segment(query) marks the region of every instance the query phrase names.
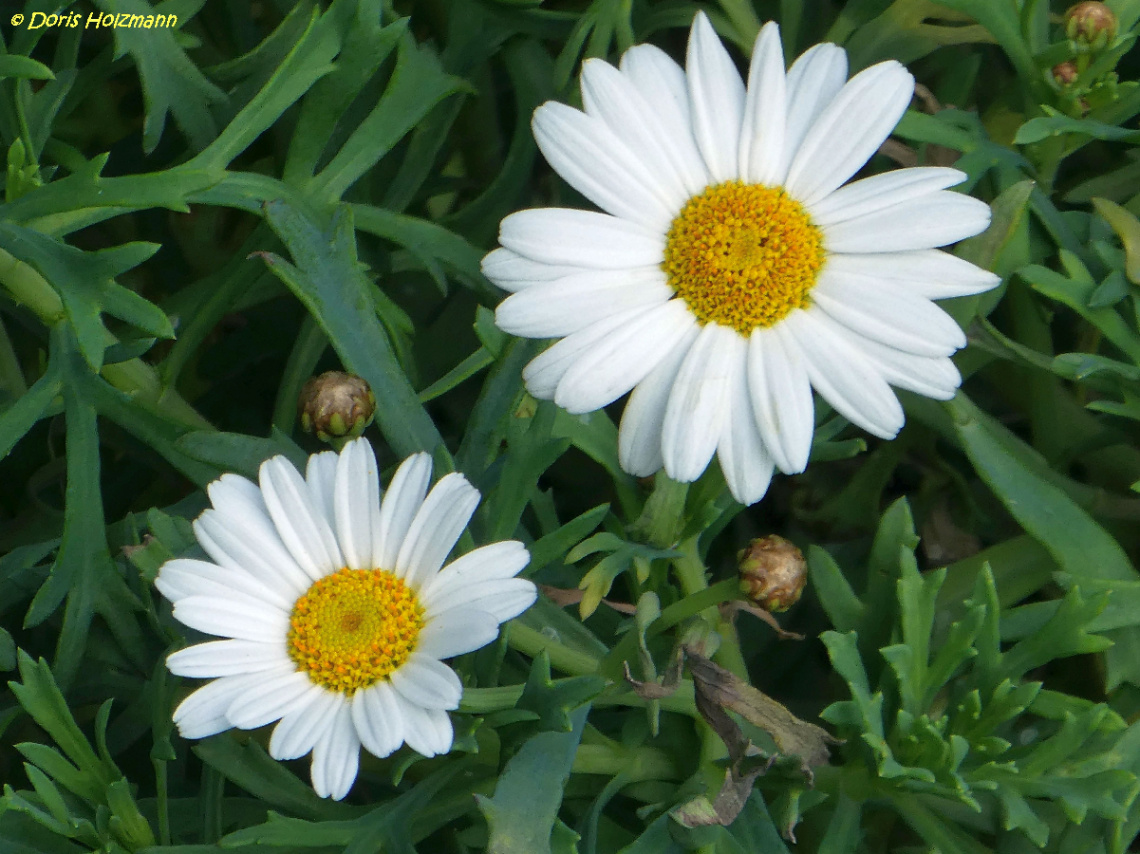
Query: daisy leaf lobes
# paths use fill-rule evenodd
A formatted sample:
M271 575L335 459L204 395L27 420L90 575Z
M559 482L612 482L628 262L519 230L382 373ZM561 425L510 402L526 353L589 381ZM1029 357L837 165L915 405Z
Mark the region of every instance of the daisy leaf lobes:
M533 582L515 577L529 563L529 552L517 541L493 542L445 563L476 507L480 494L459 474L447 474L429 491L431 460L425 453L412 456L400 466L382 497L374 453L364 439L356 439L338 453L326 452L310 457L304 476L281 456L263 463L258 483L227 474L207 488L212 505L194 524L195 536L211 560L173 559L161 566L155 586L174 604L173 616L189 628L220 638L178 650L166 662L175 675L212 680L186 697L174 711L174 720L184 738L202 738L231 728L254 729L276 722L268 750L275 759L294 759L311 753L313 787L321 797L344 798L356 778L361 747L382 758L405 744L427 757L449 752L455 734L447 711L458 709L463 683L444 660L483 647L498 635L500 624L527 610L538 595Z
M905 417L891 386L942 400L954 397L961 378L949 356L967 343L961 328L933 300L979 293L997 285L999 277L938 249L984 231L991 219L987 204L947 189L965 180L964 172L942 167L910 167L849 182L886 140L912 100L915 80L898 61L882 62L847 79L847 55L838 45L817 44L786 69L778 29L772 22L760 30L745 81L702 12L691 28L685 68L654 46L634 46L615 67L597 59L584 62L581 80L583 111L551 102L537 108L532 124L538 147L562 178L601 210L595 212L553 208L518 211L502 221L499 247L483 259L484 275L510 293L495 312L502 330L523 337L560 339L528 365L522 375L531 394L578 414L593 411L631 393L619 430L619 462L628 473L645 477L663 468L673 480L695 481L716 455L733 497L746 504L763 498L774 470L799 473L808 463L814 429L814 392L851 423L881 438L895 437Z

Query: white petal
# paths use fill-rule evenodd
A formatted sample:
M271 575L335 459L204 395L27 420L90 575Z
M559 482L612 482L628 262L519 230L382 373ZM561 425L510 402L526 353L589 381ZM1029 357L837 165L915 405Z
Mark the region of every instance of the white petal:
M568 336L557 342L530 362L523 370L522 376L530 395L540 399L552 399L561 380L574 364L612 335L618 333L651 310L640 308L616 313Z
M337 537L348 567L356 569L371 569L377 567L373 562L373 541L380 524L380 494L377 462L371 445L361 437L345 445L336 461L333 501L335 510L334 515Z
M308 486L293 466L283 457L275 457L263 463L260 469L260 484L267 508L281 539L300 566L314 581L343 566L343 560L330 525L322 512L315 512L314 499Z
M905 420L901 405L879 372L862 354L834 332L821 312L795 309L782 322L781 332L785 343L799 347L812 385L841 415L874 435L888 439L895 436Z
M304 672L296 671L277 675L260 683L256 692L246 692L235 698L227 709L226 716L235 727L243 729L255 729L277 720L297 706L313 684Z
M472 584L487 581L513 578L529 563L530 554L520 541L508 540L494 543L474 549L453 561L420 588L419 599L429 609L436 596L455 589L461 590Z
M861 338L840 327L836 330L837 335L847 334L847 340L872 362L889 384L938 400L948 400L955 396L962 379L952 360L947 357L925 357L903 352L878 342Z
M682 364L672 388L666 409L662 434L662 448L665 470L671 478L684 482L695 481L707 467L716 449L724 422L728 416L728 396L734 361L744 359L744 341L735 330L710 322L702 328Z
M289 760L298 758L310 752L332 724L337 710L345 701L343 695L329 691L316 685L311 685L302 698L285 714L274 728L268 747L271 757L280 760Z
M643 44L632 47L621 58L620 69L645 100L659 125L661 144L669 148L669 157L681 175L683 183L690 195L698 194L712 182L693 135L687 82L684 70L667 54L655 46Z
M396 574L415 590L437 573L462 533L480 500L480 493L460 473L450 473L441 479L428 495L414 517L397 558L395 569Z
M373 563L378 568L393 571L410 526L426 495L432 471L432 461L429 455L421 452L409 457L399 466L382 501L378 526L374 531L373 550Z
M346 796L354 783L358 772L360 743L353 726L349 706L346 700L338 706L328 727L312 749L311 777L314 790L320 796L339 800Z
M275 606L287 612L291 611L296 597L290 595L277 584L273 589L242 569L219 566L208 562L191 559L173 559L162 565L154 586L173 604L188 596L203 595L225 598L231 594L243 596Z
M677 162L663 125L641 94L619 70L600 59L593 58L583 61L580 82L585 113L599 119L640 159L672 209L679 210L692 193L686 188L684 160Z
M674 299L645 312L623 328L604 338L574 362L559 381L554 398L555 403L574 415L594 411L612 402L632 389L671 352L677 339L684 336L689 329L696 326L696 321L683 300Z
M944 190L927 194L876 212L857 217L823 228L825 250L835 253L890 252L932 248L953 243L984 231L989 226L991 211L986 203L959 193Z
M961 183L967 176L960 170L942 167L915 167L895 170L859 180L844 186L810 206L808 212L816 226L831 226L850 219L867 215Z
M258 600L235 593L223 597L203 595L193 595L181 599L175 604L173 612L175 619L190 627L211 635L269 643L282 643L288 631L289 615L280 609Z
M784 177L785 122L787 113L785 66L778 25L770 21L759 32L753 48L739 144L739 175L745 182L772 185L779 185Z
M686 65L694 134L699 149L714 181L721 182L738 178L738 144L744 111L745 87L733 62L704 13L698 12L692 25L688 46Z
M770 328L754 330L749 340L747 374L754 416L767 449L781 470L790 474L801 472L806 468L814 434L814 406L811 387L804 361L798 347L784 345L779 325Z
M264 670L284 668L291 665L282 640L279 644L240 640L224 640L201 643L172 653L167 657L166 664L170 672L179 676L194 678L211 678L259 672Z
M547 102L535 110L532 127L536 143L550 164L566 182L608 213L654 230L665 232L683 202L681 187L665 184L652 170L652 164L646 164L600 119L558 102Z
M439 659L446 659L481 648L495 639L499 631L499 622L494 615L483 611L464 610L448 612L444 617L429 619L421 630L415 651Z
M413 705L396 694L404 718L405 730L404 738L410 748L427 757L445 754L450 750L453 740L453 728L446 710L424 709Z
M247 478L231 473L225 473L206 487L207 493L214 508L225 514L238 510L259 509L268 521L268 516L259 487Z
M698 334L699 328L694 324L675 344L671 352L635 388L622 414L619 431L619 461L623 470L636 476L645 477L653 474L662 467L663 461L661 440L666 410L671 392L682 364Z
M835 274L829 264L810 294L816 306L844 326L859 334L900 350L931 357L943 357L966 345L966 336L954 320L926 298L909 292L894 283L851 274Z
M524 257L508 249L498 248L486 255L481 262L481 270L484 276L500 288L513 292L522 290L532 285L552 281L559 278L583 272L583 268L577 266L549 264Z
M1000 277L956 256L937 250L918 250L913 252L857 254L834 254L828 258L826 270L837 273L868 277L886 282L895 283L917 295L931 299L944 299L982 293L1000 284Z
M805 205L811 205L835 190L859 170L872 156L898 123L910 102L914 91L914 79L899 62L889 60L866 69L851 79L827 106L808 131L790 166L785 187L791 195Z
M172 718L182 736L189 739L204 738L231 728L231 724L226 717L225 710L236 696L250 690L264 677L262 673L252 675L230 676L209 682L186 697L174 710Z
M495 322L502 330L514 335L536 338L561 337L571 334L616 312L639 308L650 308L670 300L674 292L666 282L666 274L657 266L622 270L586 271L532 287L507 297L496 309Z
M401 746L404 741L404 724L400 704L394 696L394 690L388 681L382 680L367 688L359 691L351 699L351 712L354 726L364 748L378 758L385 758Z
M328 525L335 528L334 501L335 477L338 455L330 450L309 456L307 464L305 480L313 497L315 509L319 510Z
M500 226L500 243L509 250L535 261L557 265L570 265L595 269L624 269L661 263L664 256L664 230L653 231L627 220L591 211L557 208L540 208L516 212L504 218Z
M282 595L294 599L308 589L312 580L297 564L282 542L266 511L264 518L231 513L224 516L221 510L205 510L192 526L197 540L214 561L231 571L247 571L268 587L281 590Z
M847 56L843 49L833 44L824 43L813 46L798 58L787 73L786 90L787 115L785 130L784 161L782 169L781 184L791 161L799 149L809 129L842 88L847 79Z
M723 426L717 449L718 459L731 494L741 504L749 505L758 502L766 493L773 474L773 460L764 445L754 415L746 374L746 342L741 339L739 356L731 362L732 375L728 399L729 412Z
M413 652L401 667L391 673L391 685L405 700L422 708L454 710L458 707L463 691L462 682L452 669L435 658L418 652Z
M525 579L511 578L507 579L486 579L434 588L430 597L421 596L420 600L430 616L445 619L450 611L465 608L484 611L493 615L501 622L514 618L531 606L537 598L537 589L533 583Z

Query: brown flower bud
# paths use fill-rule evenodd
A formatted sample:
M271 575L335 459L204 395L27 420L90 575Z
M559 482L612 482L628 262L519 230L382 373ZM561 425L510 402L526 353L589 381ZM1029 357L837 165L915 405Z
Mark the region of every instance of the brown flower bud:
M1118 24L1116 16L1104 3L1093 0L1086 0L1073 6L1067 10L1064 16L1065 31L1068 38L1098 48L1103 48L1115 39Z
M376 409L375 397L366 381L355 375L337 371L330 371L308 380L302 388L298 402L298 410L302 428L306 432L315 432L320 440L327 442L338 439L349 439L359 437L372 420Z
M1055 65L1052 69L1052 74L1055 81L1061 86L1068 86L1075 82L1079 74L1078 70L1075 64L1069 60Z
M739 552L738 557L741 590L752 603L769 612L779 612L787 610L799 600L806 583L807 573L807 564L802 552L791 542L777 535L770 535L763 538L754 539L747 548Z

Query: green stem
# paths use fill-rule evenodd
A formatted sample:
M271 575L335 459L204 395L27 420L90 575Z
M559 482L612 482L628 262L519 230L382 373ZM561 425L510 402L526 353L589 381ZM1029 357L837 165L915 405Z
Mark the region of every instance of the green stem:
M573 762L571 773L594 774L612 777L624 772L630 783L651 780L678 780L681 775L671 756L661 749L644 746L632 749L610 744L579 744Z
M749 678L746 665L739 646L739 641L734 625L729 621L722 618L719 610L715 607L707 607L702 613L716 629L722 641L712 659L747 682ZM701 594L710 589L708 586L705 567L698 554L697 536L693 536L680 545L681 556L673 560L673 566L683 593L688 597Z
M164 387L155 369L140 359L136 358L123 362L104 366L101 373L111 385L132 396L135 400L168 420L195 429L214 430L213 426L173 389ZM59 295L46 279L30 266L20 261L7 252L0 250L0 282L17 302L29 308L49 328L66 319L66 313ZM110 331L104 330L105 343L108 347L119 342Z
M465 688L458 711L469 714L487 714L492 712L515 708L524 691L525 686L520 684L485 688ZM693 683L689 680L682 680L673 694L658 701L662 710L694 717L698 715L695 705ZM593 705L597 708L616 706L643 708L650 702L637 696L632 690L612 685L605 692L594 700ZM556 685L567 680L561 678L553 680Z
M508 639L511 646L517 650L533 658L545 650L549 657L551 665L562 672L574 675L592 675L600 668L600 660L586 653L572 649L537 630L516 622L511 624Z
M5 326L0 319L0 384L14 399L22 396L28 388L25 378Z
M156 779L156 807L159 832L159 841L161 845L168 847L171 843L171 837L169 816L167 760L153 759Z

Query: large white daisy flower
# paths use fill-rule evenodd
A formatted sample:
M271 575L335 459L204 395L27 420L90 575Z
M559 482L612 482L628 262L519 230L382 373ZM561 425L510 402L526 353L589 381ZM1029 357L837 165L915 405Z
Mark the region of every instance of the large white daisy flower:
M312 752L311 777L315 791L323 797L344 798L357 776L360 746L383 758L405 743L426 757L448 752L454 733L447 711L457 709L463 690L459 677L442 660L480 648L496 638L501 623L523 613L537 598L531 581L514 578L530 559L522 543L508 540L478 548L442 566L479 502L480 494L461 474L447 474L428 492L432 461L425 453L412 456L400 466L381 502L376 460L368 442L358 438L338 454L327 452L311 456L304 477L282 456L261 465L259 484L229 473L207 487L212 506L193 523L197 539L214 562L175 558L161 567L156 586L174 604L174 617L193 629L226 639L191 646L170 655L166 664L175 675L214 679L187 697L173 713L182 736L199 739L230 728L253 729L278 721L268 747L272 757L291 760Z
M694 481L716 453L733 496L750 504L765 494L774 468L800 473L807 464L814 428L812 388L838 412L877 437L894 437L905 418L891 385L939 399L952 398L961 379L949 356L967 342L962 329L931 300L977 293L997 285L999 278L936 248L982 232L991 220L988 205L947 189L967 177L953 168L907 168L845 184L889 136L911 101L915 80L898 61L882 62L847 80L846 53L832 43L811 47L786 73L778 29L773 22L762 28L753 51L747 88L703 12L693 21L685 70L654 46L640 45L626 52L618 67L588 59L580 76L584 112L552 101L536 110L532 124L537 143L554 170L606 213L567 209L528 209L503 219L499 247L482 262L487 278L512 293L497 309L497 324L512 335L561 339L529 364L523 374L530 393L577 414L595 410L633 390L620 424L619 449L622 468L641 477L663 468L674 480Z

